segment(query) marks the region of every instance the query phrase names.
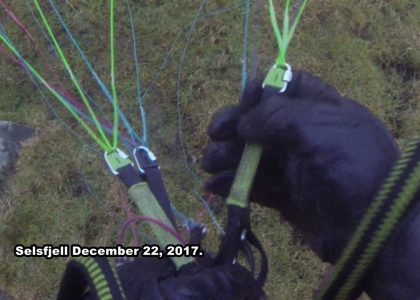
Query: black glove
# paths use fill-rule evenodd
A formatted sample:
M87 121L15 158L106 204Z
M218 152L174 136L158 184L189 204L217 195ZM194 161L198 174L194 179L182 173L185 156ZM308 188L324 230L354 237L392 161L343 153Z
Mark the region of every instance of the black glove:
M246 87L239 105L225 108L215 114L209 127L209 134L212 141L203 158L203 168L214 176L207 182L206 187L209 191L227 197L245 142L260 144L263 148L263 153L250 196L250 200L279 210L286 219L299 230L315 252L325 261L334 262L375 193L380 183L386 176L399 155L399 151L391 135L382 123L363 106L349 99L343 97L332 87L306 72L294 71L293 78L285 93L280 94L277 89L267 88L262 89L262 80L255 80Z
M234 300L249 299L259 299L264 293L257 288L251 273L243 267L239 265L227 265L217 266L199 269L197 263L192 263L192 266L184 268L181 274L177 274L170 260L164 259L142 258L126 264L119 268L120 280L129 299L146 299L169 299L173 300L194 299L230 299Z
M113 272L109 262L106 258L96 257L95 262L101 268L96 271L88 270L92 263L81 263L73 260L69 263L65 272L57 299L61 300L72 299L99 299L98 294L104 291L104 286L108 286L113 299L123 299L122 290L126 299L157 300L203 300L208 299L257 300L264 296L263 291L258 288L250 272L240 265L228 265L208 267L195 263L182 267L180 272L177 272L173 264L169 259L147 258L137 258L133 261L125 263L117 269L117 273ZM107 279L100 281L101 277ZM118 287L121 286L122 292Z

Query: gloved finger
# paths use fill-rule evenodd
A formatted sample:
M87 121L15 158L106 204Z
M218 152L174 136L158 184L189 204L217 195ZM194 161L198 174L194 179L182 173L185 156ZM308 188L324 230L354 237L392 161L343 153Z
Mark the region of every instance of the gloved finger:
M167 280L160 284L160 289L165 299L172 299L176 300L187 299L209 299L244 300L259 299L264 295L262 290L257 287L251 273L243 267L238 265L232 265L228 266L220 266L200 272L196 274Z
M284 95L293 98L310 98L317 99L321 98L328 99L326 98L332 99L340 95L339 94L338 91L333 87L323 81L319 78L307 72L299 70L293 70L292 81L289 83Z
M207 173L213 174L229 169L235 168L239 163L240 158L244 145L244 144L240 142L230 141L225 141L221 142L215 142L210 144L205 151L202 161L202 167Z
M228 196L230 189L234 179L235 174L235 170L233 169L231 170L224 171L214 176L207 181L205 185L205 190L225 198Z
M216 141L225 140L233 138L236 134L236 127L240 117L240 111L239 107L235 106L230 106L222 109L216 112L213 116L208 129L208 133L211 139Z
M246 111L255 106L258 105L259 102L262 94L263 88L262 89L263 79L259 76L255 77L257 78L252 79L247 83L241 96L240 104L240 108L242 111Z
M240 104L239 106L232 106L226 107L216 112L213 116L208 129L208 134L212 140L226 140L235 137L236 133L236 126L239 120L241 112L245 111L254 106L258 104L262 93L262 78L256 78L248 83L245 88L242 94Z
M240 137L248 142L260 144L265 147L285 147L289 146L297 140L297 131L301 124L308 116L308 108L287 96L273 95L272 97L264 99L256 108L243 115L240 120L237 130Z
M173 264L169 259L161 259L152 257L142 258L138 257L133 262L128 262L117 268L121 284L128 299L137 299L139 291L146 285L149 286L156 285L157 281L163 280L169 277L175 276L176 272L175 266ZM152 291L156 291L158 289L149 289Z
M146 277L153 276L160 280L173 275L177 272L173 263L170 259L162 259L151 257L136 257L133 261L125 263L117 268L118 270L120 278L124 278L128 282L131 276L137 276L134 274L142 274Z

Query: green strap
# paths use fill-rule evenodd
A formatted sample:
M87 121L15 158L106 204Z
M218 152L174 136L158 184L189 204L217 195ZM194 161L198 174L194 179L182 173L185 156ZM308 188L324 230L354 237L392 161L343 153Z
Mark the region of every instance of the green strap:
M283 36L281 33L278 26L275 14L274 6L271 0L269 0L270 4L270 16L274 32L278 42L279 50L279 55L275 65L268 73L264 81L263 86L267 85L279 88L282 93L287 86L287 80L292 79L290 78L284 79L286 72L290 67L286 64L285 59L288 45L293 35L302 13L306 6L307 0L305 0L300 8L297 16L289 31L289 9L290 1L286 0L286 8L284 13L283 28ZM249 193L258 167L262 152L260 145L248 145L247 143L243 152L227 201L228 204L238 206L244 208L248 207L249 203Z
M136 184L129 188L128 192L130 199L134 201L142 215L148 216L158 220L167 226L173 228L171 223L164 212L154 196L146 182L141 182ZM180 244L178 240L168 232L159 227L158 225L150 223L151 229L154 234L157 238L160 244L165 246L169 245L173 245ZM187 257L181 256L183 257L171 257L178 270L182 266L188 263L193 262L193 258Z
M255 175L260 160L262 149L259 145L251 144L246 144L241 158L240 163L235 176L234 182L231 188L230 193L227 199L227 205L235 205L244 208L248 207L249 203L249 194Z
M351 240L344 250L342 254L326 284L324 284L315 299L323 299L333 286L337 284L338 279L344 270L346 265L350 260L361 243L366 237L366 232L371 232L370 227L375 226L373 221L388 202L389 207L385 212L384 217L380 220L380 224L374 231L368 245L357 259L357 264L352 268L351 272L345 279L344 283L339 289L335 299L347 299L348 296L355 287L377 255L386 240L392 233L398 222L406 212L408 207L416 200L414 197L420 190L420 139L409 143L403 154L393 169L359 224L355 231Z
M100 258L102 262L101 261L101 266L96 259L92 257L83 257L81 258L73 258L78 262L83 265L94 287L96 296L101 300L110 300L118 298L119 299L126 299L122 286L119 280L119 277L115 269L109 259ZM114 289L110 286L115 286L118 287Z

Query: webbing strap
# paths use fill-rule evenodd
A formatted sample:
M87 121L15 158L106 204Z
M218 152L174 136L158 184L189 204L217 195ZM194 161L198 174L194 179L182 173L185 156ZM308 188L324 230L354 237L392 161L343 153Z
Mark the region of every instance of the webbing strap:
M151 191L147 182L143 181L138 170L131 164L128 164L116 170L116 172L121 180L126 186L128 189L129 198L134 201L138 209L142 215L158 220L162 224L176 233L176 227L171 222ZM163 246L179 244L180 242L174 235L162 228L156 224L150 223L150 227L162 247ZM178 270L183 265L193 261L192 257L171 257Z
M175 228L176 224L175 219L171 208L169 199L163 180L160 170L156 167L151 168L145 168L145 178L149 185L149 187L161 206L169 220Z
M232 205L228 206L228 224L225 236L224 236L220 245L219 251L216 257L216 264L231 264L235 263L240 250L243 251L251 268L252 273L254 273L254 259L252 253L249 248L248 243L254 247L259 251L261 258L261 262L260 271L256 280L256 284L262 289L264 285L268 271L268 261L264 250L261 244L251 229L250 224L250 217L249 208L242 208Z
M136 184L137 184L143 181L138 172L132 165L127 165L118 169L118 176L119 178L124 184L127 188L130 188Z
M62 280L60 285L60 289L57 298L59 300L89 299L100 300L124 300L126 297L123 290L117 273L108 259L104 257L86 257L82 258L75 258L68 263Z
M167 192L165 186L161 172L159 167L158 160L154 156L150 157L149 152L143 148L137 148L134 153L135 155L136 161L139 165L138 167L144 172L144 176L149 185L149 187L170 221L172 225L176 228L176 224L173 212L170 203L169 197Z
M260 263L261 265L259 274L256 280L257 284L262 288L263 288L268 272L268 260L265 252L262 245L256 236L253 232L253 231L249 230L247 234L247 241L259 251L261 257L261 261Z
M255 247L260 252L262 259L261 269L258 278L261 287L263 286L267 272L267 260L262 246L250 229L249 214L249 196L262 153L261 146L254 144L246 144L228 196L227 201L229 211L228 220L228 225L225 236L219 249L218 260L224 263L231 264L235 259L243 243L248 242ZM289 14L290 6L290 0L286 0L283 24L283 34L280 31L275 14L273 2L270 0L270 17L273 28L278 44L279 50L279 54L274 65L267 74L263 84L263 89L267 86L277 88L281 94L287 89L287 84L292 80L292 72L290 66L286 64L286 55L287 49L295 31L296 27L307 4L307 0L303 1L293 22L290 24ZM252 267L253 261L250 261Z
M356 297L361 292L362 288L360 285L376 258L384 244L396 227L398 223L412 206L417 204L420 197L420 139L410 143L402 156L396 164L357 228L351 240L343 252L333 272L326 283L321 287L320 292L316 295L316 299L322 300L333 299L348 299L352 297Z
M190 230L189 239L189 243L192 245L201 245L206 232L206 229L204 225L203 224L199 224L195 226L193 226Z

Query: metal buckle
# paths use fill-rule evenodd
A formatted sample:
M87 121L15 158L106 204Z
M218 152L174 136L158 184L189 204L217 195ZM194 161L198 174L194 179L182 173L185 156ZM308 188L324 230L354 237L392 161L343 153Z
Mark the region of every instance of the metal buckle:
M157 159L153 152L149 149L147 147L141 146L139 147L138 147L133 150L133 154L137 168L141 174L144 174L145 172L144 168L151 167L159 167L157 163ZM141 159L140 152L142 152L146 153L148 161L150 162L145 163L143 160L141 165L139 159ZM143 164L143 169L142 167Z
M247 238L247 232L248 234L247 229L243 229L242 233L241 234L240 240L243 241L245 241Z
M116 150L109 153L107 150L104 154L104 158L108 166L108 167L113 175L117 175L119 174L116 170L129 164L133 165L134 166L127 154L126 154L121 150L117 148Z
M285 63L285 67L281 67L276 64L275 63L269 71L263 83L262 87L265 88L267 85L272 87L279 88L279 93L282 93L286 91L289 82L292 80L293 74L291 67L289 64Z

